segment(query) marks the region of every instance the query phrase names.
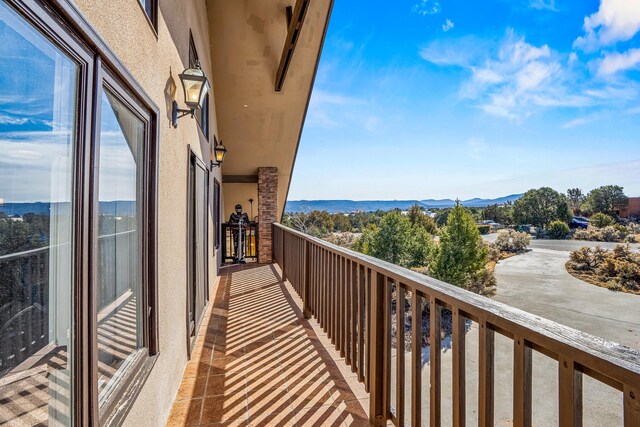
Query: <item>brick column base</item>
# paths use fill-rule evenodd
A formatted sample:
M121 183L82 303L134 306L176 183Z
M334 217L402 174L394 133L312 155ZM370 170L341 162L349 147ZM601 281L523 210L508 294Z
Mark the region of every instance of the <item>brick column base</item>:
M258 206L259 226L258 230L259 244L259 253L258 259L259 263L273 263L272 242L272 224L278 221L277 217L278 205L277 197L278 177L278 169L273 167L258 168Z

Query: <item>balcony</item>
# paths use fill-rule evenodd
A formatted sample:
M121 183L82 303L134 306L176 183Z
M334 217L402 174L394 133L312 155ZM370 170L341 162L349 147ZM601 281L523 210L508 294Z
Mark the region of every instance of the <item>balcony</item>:
M168 425L207 425L211 423L262 425L438 425L549 425L574 426L586 424L640 426L640 352L597 338L399 267L339 247L276 224L273 229L274 265L253 265L226 268L202 327L193 359L189 363Z
M326 334L316 325L302 318L301 302L290 284L283 282L277 266L251 263L241 266L222 267L220 282L202 322L191 360L186 367L183 380L168 422L169 426L224 425L304 425L308 426L335 425L367 425L368 395L356 376L333 348Z

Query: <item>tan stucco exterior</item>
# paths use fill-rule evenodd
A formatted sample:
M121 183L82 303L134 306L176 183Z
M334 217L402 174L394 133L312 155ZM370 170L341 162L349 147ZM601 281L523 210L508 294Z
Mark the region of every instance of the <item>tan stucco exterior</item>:
M243 206L243 210L249 215L251 220L257 220L258 210L258 201L257 184L234 183L232 184L224 184L225 204L224 202L223 218L225 222L228 220L236 204L240 204ZM253 199L253 217L251 217L251 206L250 199Z
M187 362L186 334L187 262L187 189L189 145L204 161L209 159L209 146L199 130L195 121L188 118L181 119L177 129L171 128L168 110L170 99L165 98L165 88L173 82L178 89L176 100L184 106L178 74L188 66L189 28L192 32L203 70L211 76L210 52L208 48L208 28L206 2L198 0L160 0L157 39L144 13L137 0L76 0L77 6L160 109L158 211L158 266L160 354L152 371L125 422L126 426L163 426L167 418ZM211 132L216 131L215 94L211 104ZM209 269L211 284L216 280L215 257ZM215 168L212 173L221 182L220 169ZM214 251L210 241L210 255Z
M286 35L285 7L294 4L294 0L160 0L159 5L157 36L137 0L73 0L79 10L160 109L158 207L158 265L160 354L151 373L124 422L128 426L162 426L166 422L187 362L186 300L187 296L187 190L189 147L208 165L210 146L194 120L182 118L177 129L170 126L170 110L174 88L178 104L184 105L178 74L188 66L189 30L193 36L203 70L213 83L210 105L210 140L215 134L227 146L228 154L222 167L211 171L211 190L214 178L223 183L222 174L256 174L258 166L276 166L279 171L279 203L282 210L329 12L331 1L312 1L305 25L282 92L274 92L274 77ZM250 212L249 199L254 198L254 216L258 213L256 184L222 184L223 221L228 218L235 204L240 203ZM218 260L214 251L211 235L213 228L210 214L209 271L210 287L216 287Z

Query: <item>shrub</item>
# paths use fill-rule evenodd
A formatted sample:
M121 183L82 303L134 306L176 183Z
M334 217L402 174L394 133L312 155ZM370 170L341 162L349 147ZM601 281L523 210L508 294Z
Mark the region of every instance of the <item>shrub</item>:
M510 229L499 231L494 245L501 251L518 254L525 252L527 247L530 243L532 237L527 233L519 232Z
M584 240L588 241L592 240L591 238L592 234L589 230L581 229L577 229L574 233L573 238L576 240Z
M617 242L634 243L636 239L634 235L628 227L617 225L612 226L607 226L602 228L590 227L586 230L576 230L573 237L576 240L598 241L603 242Z
M465 288L472 292L489 297L495 296L496 291L497 281L494 272L493 264L489 264L484 268L482 268L469 275L465 283Z
M640 254L631 251L628 245L618 245L612 250L604 250L598 247L592 249L585 247L572 252L567 267L571 270L577 271L592 277L597 282L602 286L614 291L621 291L640 292Z
M550 223L546 231L547 233L547 237L551 239L565 239L570 235L570 230L567 224L563 221L558 220Z
M488 234L490 230L490 226L488 225L478 225L478 229L480 233L480 234L484 235Z
M501 251L497 246L495 243L489 244L485 243L487 247L488 258L488 262L492 262L496 263L500 260L501 256Z
M615 221L612 217L606 214L602 213L595 213L590 219L590 225L595 226L593 227L601 228L613 225Z
M613 226L607 226L600 229L602 238L602 241L607 242L620 242L625 238L625 233L620 231Z

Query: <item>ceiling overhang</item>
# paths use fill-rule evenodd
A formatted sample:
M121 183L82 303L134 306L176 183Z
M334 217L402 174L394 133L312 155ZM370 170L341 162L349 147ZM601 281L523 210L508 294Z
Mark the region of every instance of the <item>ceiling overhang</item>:
M229 151L221 168L225 176L254 176L259 167L278 167L278 199L279 215L283 212L296 154L331 11L333 0L233 0L209 0L209 22L211 42L212 77L218 133L217 138L222 140Z

